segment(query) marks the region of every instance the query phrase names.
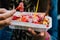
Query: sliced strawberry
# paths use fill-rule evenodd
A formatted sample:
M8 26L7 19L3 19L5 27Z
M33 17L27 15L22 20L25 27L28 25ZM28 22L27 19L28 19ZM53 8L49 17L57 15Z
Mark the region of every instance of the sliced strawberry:
M28 22L27 18L25 17L27 16L22 16L21 21L24 22Z
M22 18L22 22L28 22L28 20L24 18Z
M32 16L29 16L29 18L32 18Z
M24 8L20 7L19 10L21 12L25 11L24 10Z
M16 20L21 17L13 16L12 20Z
M32 23L39 24L39 22L38 21L34 21L33 19Z
M20 10L18 11L22 12L24 11L24 3L22 2L21 1L16 9L16 10Z

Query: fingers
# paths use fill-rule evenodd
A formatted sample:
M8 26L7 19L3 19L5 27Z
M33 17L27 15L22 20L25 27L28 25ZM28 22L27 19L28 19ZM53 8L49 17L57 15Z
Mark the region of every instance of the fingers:
M5 20L5 25L10 25L12 20L11 21L12 17L12 16L8 18Z
M48 32L42 32L38 35L41 39L42 38L46 40L50 40L50 36Z
M0 21L0 26L2 26L9 25L11 21L11 18L13 17L10 17L4 20Z
M10 17L16 12L16 10L13 10L9 11L5 14L4 13L5 18Z
M48 36L48 33L46 32L40 32L38 35L33 29L29 28L28 31L34 35L40 36L41 37Z
M36 31L35 33L34 30L30 28L27 30L31 33L33 34L31 35L36 35Z
M37 35L35 31L34 33L34 30L30 28L28 30L31 34L32 32L33 37L34 35L34 40L37 40L35 39L40 40L38 39L45 40L50 40L50 36L48 32L41 32L38 34Z
M45 32L40 32L38 35L33 29L29 28L28 31L34 35L43 36L45 35Z
M47 32L45 32L45 36L46 38L50 38L50 34Z
M1 21L0 22L0 26L4 25L5 23L5 21L3 20Z
M39 32L41 33L37 35L40 36L42 36L42 38L45 34L45 32Z
M38 36L43 37L44 37L45 33L44 32L40 32L40 34L38 34Z
M0 15L0 20L3 20L7 18L12 16L16 11L17 10L12 10L10 11L5 12L7 13L1 14Z
M50 38L50 34L47 32L45 32L45 40L52 40Z
M38 35L33 29L29 28L28 31L34 35L40 36L44 36L46 34L44 32L40 32Z
M3 8L0 8L0 14L5 13L7 10Z

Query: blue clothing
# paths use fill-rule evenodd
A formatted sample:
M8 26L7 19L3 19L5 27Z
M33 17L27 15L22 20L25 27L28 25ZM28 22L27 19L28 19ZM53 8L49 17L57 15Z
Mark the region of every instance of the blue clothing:
M0 30L0 40L10 40L12 33L13 30L12 30L7 27L3 28L5 29Z
M57 8L58 4L58 0L51 0L51 6L50 15L52 18L52 27L49 31L49 32L51 35L51 40L57 40L58 38L58 23L56 22L58 22L57 18L58 10L58 6Z
M58 12L57 6L58 0L51 0L51 8L50 12L52 19L52 28L47 32L49 32L51 36L51 40L57 40L58 36L58 25L57 21L58 23L57 16L57 10ZM7 27L1 30L0 31L0 40L10 40L12 33L13 30L12 30Z

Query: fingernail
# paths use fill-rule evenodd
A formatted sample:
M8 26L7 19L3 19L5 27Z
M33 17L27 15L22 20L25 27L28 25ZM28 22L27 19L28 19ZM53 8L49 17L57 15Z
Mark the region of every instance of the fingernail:
M14 14L16 11L17 10L14 10L10 11Z
M30 31L31 31L31 28L27 29Z
M16 12L15 8L14 11Z
M16 12L15 8L14 10L11 11Z
M43 36L44 36L44 32L41 32L40 35Z

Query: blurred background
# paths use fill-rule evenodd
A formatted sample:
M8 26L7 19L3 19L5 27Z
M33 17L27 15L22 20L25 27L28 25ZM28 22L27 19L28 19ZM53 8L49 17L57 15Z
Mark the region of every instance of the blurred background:
M59 37L59 40L60 40L60 0L58 0L58 25L59 35L58 33Z

